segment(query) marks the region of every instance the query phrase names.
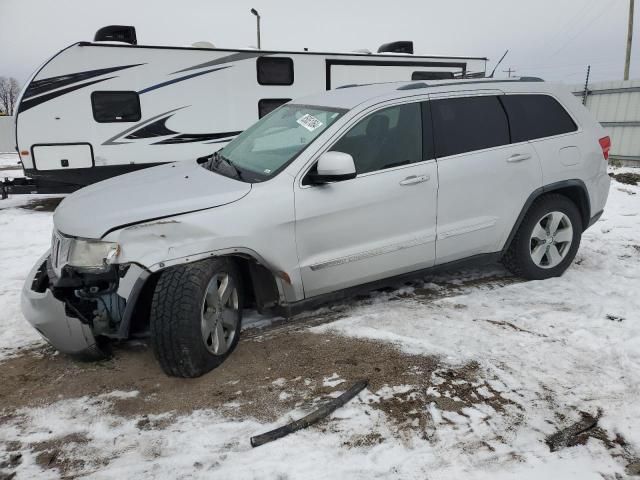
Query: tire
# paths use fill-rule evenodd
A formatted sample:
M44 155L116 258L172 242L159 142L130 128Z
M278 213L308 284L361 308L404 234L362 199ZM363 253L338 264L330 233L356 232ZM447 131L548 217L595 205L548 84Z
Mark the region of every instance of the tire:
M581 215L577 206L568 198L559 194L547 194L535 200L527 212L516 234L502 259L504 266L515 275L531 280L538 280L561 276L565 272L575 257L579 246L583 229ZM558 228L552 233L555 224Z
M170 376L190 378L199 377L220 365L236 347L240 334L244 293L242 287L240 270L231 259L223 257L170 268L161 273L154 291L150 314L150 325L151 341L154 354L164 372ZM228 295L226 300L220 297Z

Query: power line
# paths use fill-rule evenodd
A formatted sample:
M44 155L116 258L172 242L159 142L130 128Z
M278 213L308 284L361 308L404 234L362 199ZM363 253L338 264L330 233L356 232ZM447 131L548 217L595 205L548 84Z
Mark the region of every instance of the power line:
M547 58L553 58L565 48L579 36L598 19L601 18L602 13L610 7L616 0L611 0L604 5L601 9L597 11L596 15L591 18L591 20L580 29L567 41L558 49L552 54Z

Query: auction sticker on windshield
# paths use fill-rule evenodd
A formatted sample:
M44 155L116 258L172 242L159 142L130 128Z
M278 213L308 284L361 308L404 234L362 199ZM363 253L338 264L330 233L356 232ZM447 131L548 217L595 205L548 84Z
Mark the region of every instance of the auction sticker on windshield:
M311 132L323 125L323 123L315 117L309 114L305 114L305 115L298 119L296 122Z

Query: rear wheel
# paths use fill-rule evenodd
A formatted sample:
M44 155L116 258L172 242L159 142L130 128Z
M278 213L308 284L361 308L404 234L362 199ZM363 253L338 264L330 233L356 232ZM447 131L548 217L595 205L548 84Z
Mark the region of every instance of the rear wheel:
M239 340L243 300L243 293L240 273L234 262L227 258L219 258L171 268L162 273L156 286L153 297L150 316L151 338L154 353L162 368L168 375L182 377L198 377L220 365L235 348Z
M567 197L557 194L549 194L537 199L530 208L503 258L503 264L513 273L528 279L544 279L562 275L574 259L581 241L582 223L580 213L576 205Z

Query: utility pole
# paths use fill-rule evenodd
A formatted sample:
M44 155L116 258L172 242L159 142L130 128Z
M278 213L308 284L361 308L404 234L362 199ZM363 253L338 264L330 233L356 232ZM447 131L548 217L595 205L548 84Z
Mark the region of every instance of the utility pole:
M631 53L633 34L633 28L634 6L634 0L630 0L629 7L628 29L627 42L625 63L624 76L624 80L628 80L629 76Z
M503 70L504 73L508 73L508 78L511 78L511 74L516 72L516 70L509 67L509 69L505 70Z
M251 12L255 17L256 15L257 23L257 49L260 50L261 48L261 44L260 25L260 21L261 17L256 9L252 8Z

